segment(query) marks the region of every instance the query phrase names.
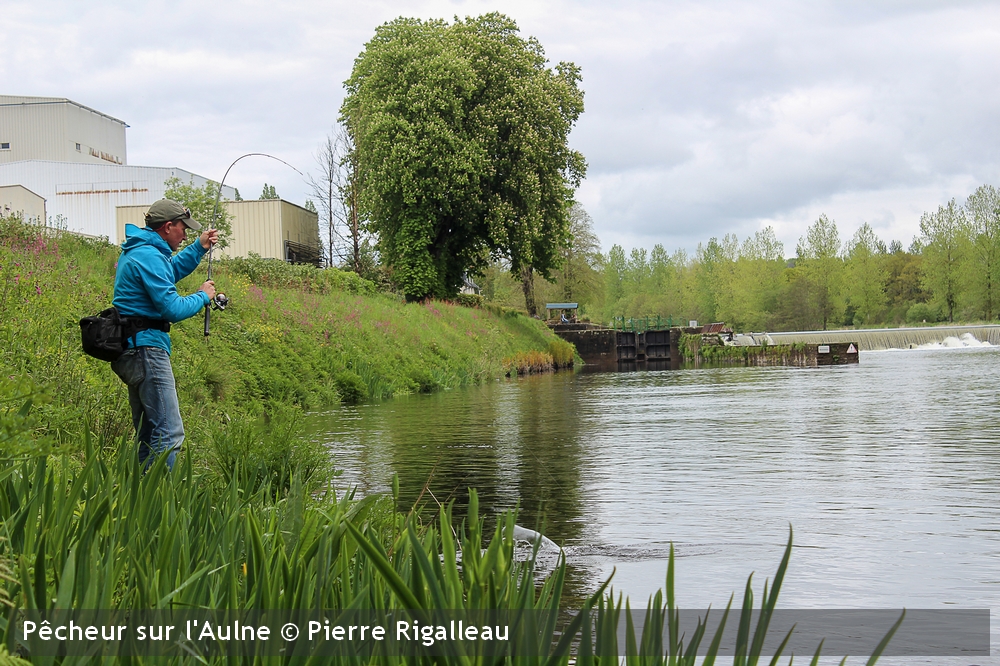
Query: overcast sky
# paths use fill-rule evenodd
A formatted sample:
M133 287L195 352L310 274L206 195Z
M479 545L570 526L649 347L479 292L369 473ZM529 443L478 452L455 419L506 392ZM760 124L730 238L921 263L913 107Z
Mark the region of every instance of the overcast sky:
M179 167L218 180L233 159L244 152L269 151L307 172L315 169L314 152L336 120L352 63L378 25L399 16L448 19L499 10L516 19L524 36L537 36L553 63L569 59L582 67L587 108L570 141L587 158L590 170L578 196L591 214L605 250L613 245L693 249L707 238L733 232L741 238L772 224L790 257L807 225L823 212L837 221L844 241L867 220L885 241L911 242L921 214L956 196L960 201L983 182L1000 186L1000 2L634 2L446 2L361 2L101 1L0 0L4 34L0 46L0 93L66 97L126 121L129 164ZM258 197L265 180L285 198L303 204L309 188L295 172L271 160L247 159L228 178L246 198Z

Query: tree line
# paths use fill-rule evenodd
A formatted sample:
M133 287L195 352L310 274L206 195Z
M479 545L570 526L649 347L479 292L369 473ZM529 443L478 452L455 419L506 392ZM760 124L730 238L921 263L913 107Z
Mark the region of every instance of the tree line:
M700 244L692 255L682 249L669 254L659 243L649 251L637 247L627 254L619 244L601 255L589 218L578 206L573 219L584 222L582 235L577 228L562 268L553 280L537 287L539 292L553 301L576 300L590 320L605 322L616 316L632 317L658 315L680 321L724 321L740 330L805 330L965 321L994 321L1000 313L1000 190L983 184L961 204L954 199L921 216L920 233L905 250L899 240L886 244L866 222L845 243L835 221L823 215L808 226L789 259L770 226L742 240L731 234ZM500 270L485 275L487 297L514 305L512 294Z

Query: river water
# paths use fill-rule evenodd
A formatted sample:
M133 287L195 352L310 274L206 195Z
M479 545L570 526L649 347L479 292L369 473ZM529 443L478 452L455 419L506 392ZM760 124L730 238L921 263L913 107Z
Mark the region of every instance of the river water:
M480 505L495 512L520 505L519 525L541 530L566 549L573 587L582 593L614 572L614 586L642 608L649 594L663 586L670 543L676 548L678 603L689 608L724 605L754 571L757 591L764 577L773 577L791 526L795 545L779 608L1000 608L1000 398L997 393L1000 347L862 352L860 365L818 368L726 368L630 373L559 373L311 415L308 430L331 447L345 484L356 484L362 493L388 491L392 473L400 475L401 505L407 508L422 494L421 504L436 512L436 501L464 503L468 487L478 488ZM939 659L932 663L1000 663L998 656L969 661ZM993 655L1000 644L994 622Z

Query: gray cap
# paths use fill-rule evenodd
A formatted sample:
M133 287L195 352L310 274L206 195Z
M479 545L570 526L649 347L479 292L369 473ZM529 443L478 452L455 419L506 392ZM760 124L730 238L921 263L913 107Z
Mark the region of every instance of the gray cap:
M182 220L188 228L197 231L201 231L202 227L199 223L192 219L190 210L185 207L176 201L164 198L151 205L145 216L145 225L151 227L158 227L164 223L176 220Z

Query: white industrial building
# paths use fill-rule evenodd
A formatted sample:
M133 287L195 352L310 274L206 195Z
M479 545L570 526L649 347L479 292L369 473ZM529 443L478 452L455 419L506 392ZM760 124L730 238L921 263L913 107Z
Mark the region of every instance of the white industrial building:
M55 98L0 95L0 163L34 160L41 160L90 164L127 164L125 131L128 126L123 121L64 98Z
M128 126L122 121L67 99L0 95L0 187L18 185L44 199L44 214L61 228L90 235L107 237L111 242L119 243L115 209L119 206L148 205L164 196L167 180L174 177L200 188L208 182L206 178L178 168L132 166L127 163L125 131ZM235 198L235 189L224 186L222 197Z
M89 164L36 160L0 163L0 185L20 185L46 199L46 211L50 221L61 220L59 226L75 232L106 237L113 243L120 243L115 213L118 206L148 205L164 197L166 181L172 177L201 188L208 182L206 178L178 168L103 164ZM233 187L223 186L223 197L234 199L236 194Z
M74 232L105 237L115 244L123 242L125 222L141 223L146 207L165 196L166 182L174 178L201 189L209 180L180 168L132 166L126 160L125 122L64 98L22 97L0 95L0 212L12 212ZM245 256L252 252L264 257L319 264L320 249L317 214L283 200L227 202L227 210L233 218L233 232L226 255ZM222 188L223 199L236 199L236 190L228 186Z

